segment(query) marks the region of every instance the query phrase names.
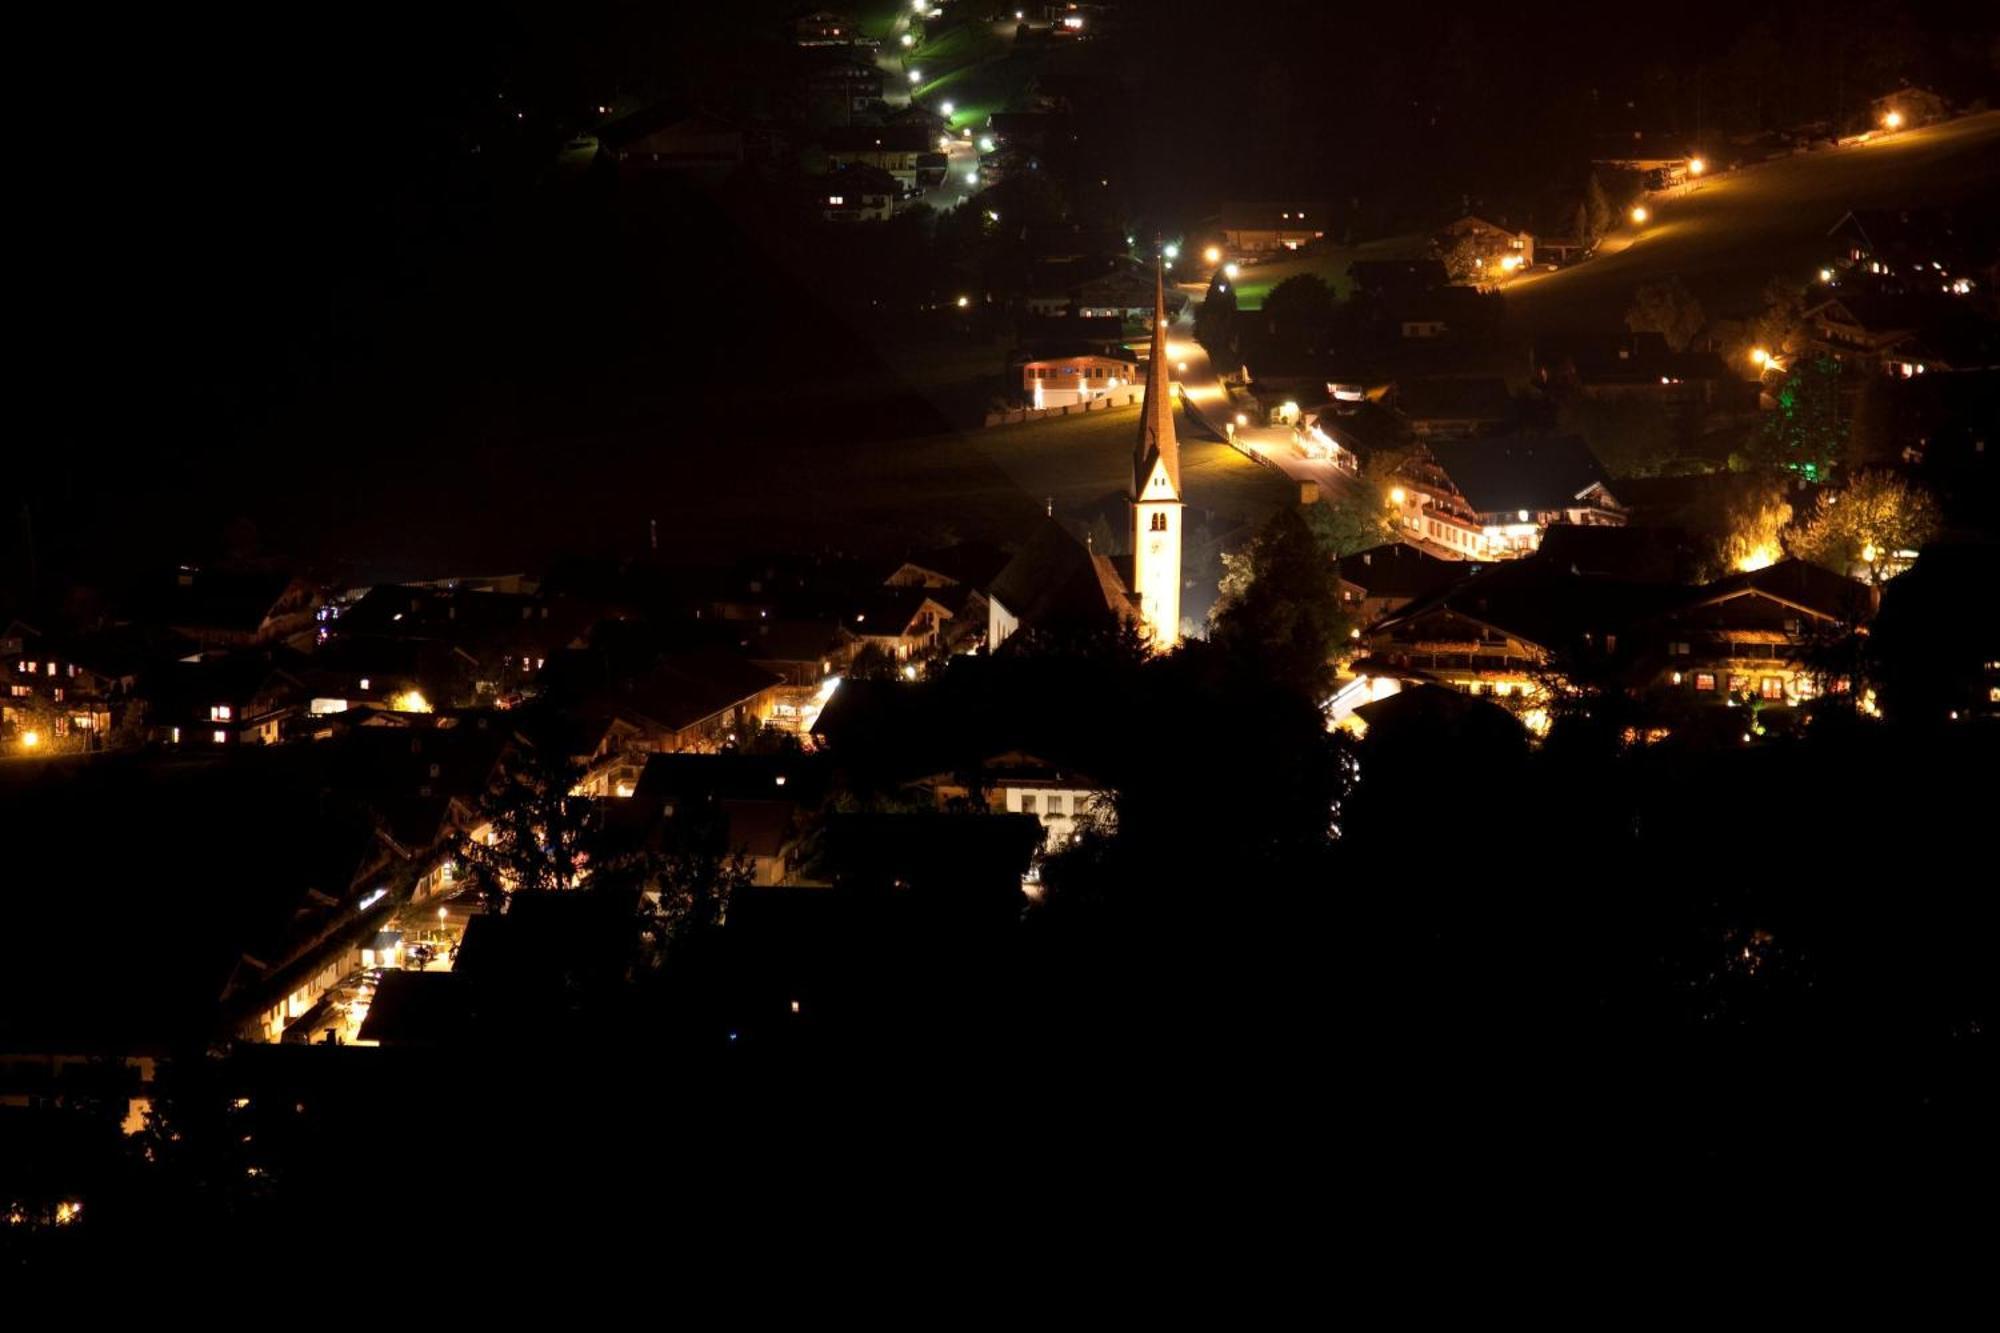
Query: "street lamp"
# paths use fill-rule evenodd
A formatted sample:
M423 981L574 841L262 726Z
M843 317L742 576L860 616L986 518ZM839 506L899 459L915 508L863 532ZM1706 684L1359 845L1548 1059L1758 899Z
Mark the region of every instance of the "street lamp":
M33 730L22 732L21 741L23 748L31 750L37 748L41 742L40 732Z
M1389 495L1389 501L1394 506L1401 507L1406 501L1407 496L1405 491L1401 486L1391 488Z
M1750 358L1753 363L1761 368L1769 365L1771 361L1770 354L1763 347L1754 347L1750 353Z
M1225 276L1230 279L1235 279L1238 275L1239 270L1237 265L1233 262L1225 265L1223 271Z
M914 43L914 39L910 33L903 33L899 39L900 45L905 48L913 47Z
M1902 126L1904 119L1899 111L1891 110L1884 115L1884 126L1890 130L1896 130Z
M976 170L969 169L964 174L965 182L969 185L976 185L978 182L978 174Z
M910 84L915 85L921 82L922 78L920 69L911 69L908 73L908 80Z
M1221 252L1218 246L1211 245L1205 248L1203 255L1205 262L1214 265L1221 261Z
M1175 244L1169 244L1164 247L1163 253L1165 258L1170 261L1178 258L1179 252L1179 247Z
M956 301L957 307L963 309L969 307L969 297L960 294Z
M954 103L949 100L945 100L940 105L940 110L943 115L948 117L954 114Z
M1631 221L1635 224L1644 224L1649 218L1649 211L1642 205L1635 205L1631 210L1630 215Z
M1690 159L1688 166L1689 173L1693 176L1700 176L1705 172L1706 166L1705 160L1698 156Z

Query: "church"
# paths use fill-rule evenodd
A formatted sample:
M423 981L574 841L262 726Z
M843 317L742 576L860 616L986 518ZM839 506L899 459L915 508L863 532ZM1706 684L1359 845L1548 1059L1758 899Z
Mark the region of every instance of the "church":
M1130 565L1091 551L1050 516L1027 547L1002 570L989 591L988 651L994 651L1021 626L1105 615L1137 622L1155 651L1167 651L1179 642L1182 581L1183 503L1166 340L1168 322L1163 273L1156 257L1153 352L1148 362L1129 497L1132 528Z

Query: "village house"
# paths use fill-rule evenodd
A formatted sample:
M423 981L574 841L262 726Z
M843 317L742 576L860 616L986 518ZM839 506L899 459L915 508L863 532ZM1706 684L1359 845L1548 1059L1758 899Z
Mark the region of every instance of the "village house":
M1109 557L1088 549L1051 516L1043 519L1030 541L1001 571L987 591L989 613L987 639L988 651L995 651L1022 628L1056 630L1099 627L1136 621L1137 614L1127 583Z
M1870 99L1870 124L1875 127L1895 129L1910 129L1950 119L1950 105L1944 98L1931 90L1906 84L1898 90Z
M1649 331L1573 337L1538 342L1535 351L1538 382L1544 387L1572 393L1593 401L1639 400L1666 408L1692 408L1707 411L1748 411L1755 407L1757 382L1732 372L1719 354L1711 351L1672 351L1661 334Z
M1325 237L1332 210L1324 201L1281 201L1272 203L1234 202L1223 204L1220 224L1224 245L1229 253L1241 256L1258 256L1295 249Z
M1534 261L1534 238L1531 233L1512 229L1477 216L1465 216L1433 233L1432 243L1450 270L1455 263L1463 266L1451 276L1462 281L1497 282L1532 265Z
M1076 838L1079 821L1096 814L1108 815L1107 793L1100 783L1033 754L1011 751L990 757L966 771L930 775L907 785L932 797L941 812L976 806L998 813L1033 815L1041 821L1045 834L1044 848L1051 851L1067 846Z
M814 204L824 221L832 222L887 221L893 217L895 202L900 192L897 181L888 172L864 165L854 164L841 167L813 182Z
M840 50L827 51L807 63L802 79L809 101L836 124L851 125L856 113L868 113L877 109L883 101L886 74L874 61Z
M311 643L315 612L325 592L320 582L284 569L246 568L203 568L181 566L171 584L160 590L156 604L145 608L142 618L188 639L203 649L222 649L283 643L302 648Z
M1515 408L1505 380L1498 376L1415 376L1397 380L1393 396L1394 406L1408 423L1412 432L1421 440L1460 439L1492 435L1512 424Z
M1862 583L1792 558L1753 572L1736 574L1689 591L1682 600L1639 628L1643 655L1634 673L1634 685L1675 693L1699 703L1795 706L1816 696L1822 688L1848 689L1845 676L1828 681L1808 660L1812 647L1872 617L1874 606L1872 591Z
M1109 396L1121 390L1131 393L1136 386L1138 369L1136 361L1108 356L1092 350L1078 350L1065 355L1047 356L1024 362L1020 368L1023 398L1034 408L1070 406Z
M1483 569L1481 564L1440 558L1407 543L1393 542L1343 557L1336 563L1342 609L1365 627L1421 598L1428 597Z
M715 116L675 103L658 103L607 122L595 132L601 146L625 172L684 171L700 174L720 174L740 165L745 160L745 140L741 129Z
M822 147L828 162L834 166L865 166L889 173L904 192L916 189L919 158L936 150L935 139L919 124L839 127L829 130L822 139Z
M920 586L931 588L947 588L961 585L984 590L1012 558L1008 553L987 543L970 542L918 553L901 562L884 580L884 585L891 587Z
M862 610L856 612L845 626L865 649L873 648L899 664L930 655L940 648L943 626L957 614L968 590L957 588L931 588L918 585L879 588L867 596Z
M1578 437L1517 435L1483 440L1435 440L1427 446L1428 459L1407 464L1399 511L1406 540L1414 540L1436 555L1481 561L1513 558L1533 552L1551 523L1621 524L1625 521L1596 459Z
M818 9L799 16L793 22L793 40L797 46L807 47L848 46L865 39L852 17L832 10Z

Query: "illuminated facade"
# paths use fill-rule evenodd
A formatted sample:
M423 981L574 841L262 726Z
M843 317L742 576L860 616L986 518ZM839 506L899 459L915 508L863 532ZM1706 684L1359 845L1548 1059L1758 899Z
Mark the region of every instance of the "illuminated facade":
M1166 305L1162 271L1156 259L1154 319L1154 351L1148 363L1131 499L1133 519L1133 564L1132 591L1151 641L1159 650L1173 647L1179 640L1182 575L1182 527L1184 521L1177 440L1174 432L1171 391L1167 372Z

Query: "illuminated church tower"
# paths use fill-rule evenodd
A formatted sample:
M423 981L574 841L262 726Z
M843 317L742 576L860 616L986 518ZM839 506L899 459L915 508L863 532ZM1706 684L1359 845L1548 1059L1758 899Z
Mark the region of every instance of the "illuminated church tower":
M1183 514L1178 449L1173 422L1173 401L1168 373L1167 318L1162 268L1156 255L1156 289L1152 353L1147 370L1131 498L1134 524L1132 590L1153 646L1160 650L1170 649L1179 641Z

